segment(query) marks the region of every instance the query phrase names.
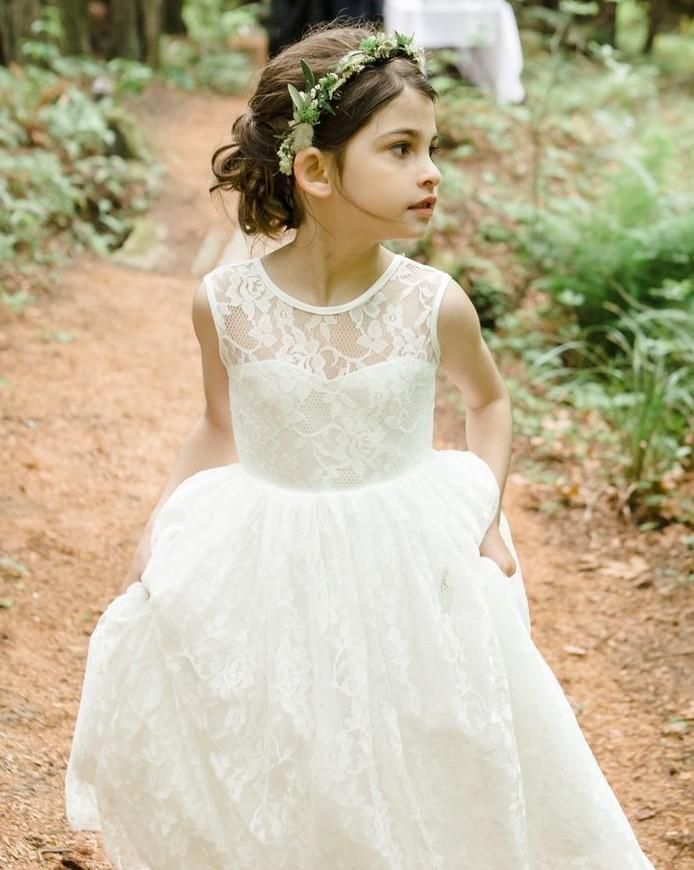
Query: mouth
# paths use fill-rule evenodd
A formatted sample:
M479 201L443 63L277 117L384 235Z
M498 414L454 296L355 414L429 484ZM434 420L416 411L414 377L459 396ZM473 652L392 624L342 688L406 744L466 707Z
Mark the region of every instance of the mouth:
M430 196L409 207L408 209L426 214L432 214L437 200L437 196Z

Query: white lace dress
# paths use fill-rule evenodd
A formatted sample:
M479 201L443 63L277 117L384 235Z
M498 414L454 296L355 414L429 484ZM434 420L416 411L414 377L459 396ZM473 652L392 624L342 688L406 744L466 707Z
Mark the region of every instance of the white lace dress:
M318 307L296 300L271 282L258 259L217 268L204 278L228 375L238 463L198 472L179 485L159 513L153 531L151 558L141 579L109 604L91 636L82 696L66 778L66 813L73 829L101 830L110 859L118 870L653 870L587 744L561 687L532 641L521 573L510 579L477 548L498 504L498 486L489 466L470 451L432 449L438 308L449 280L445 274L398 255L377 282L348 304ZM513 548L505 517L502 534Z

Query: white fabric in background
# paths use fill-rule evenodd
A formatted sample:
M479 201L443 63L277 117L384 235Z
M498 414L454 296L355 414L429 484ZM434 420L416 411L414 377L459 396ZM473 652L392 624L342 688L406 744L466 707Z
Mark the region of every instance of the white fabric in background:
M461 71L478 87L493 92L500 102L522 102L525 92L520 78L523 64L522 51L518 29L512 7L505 0L417 0L386 0L384 7L385 29L414 36L418 43L426 48L440 48L449 47L459 49L459 64Z

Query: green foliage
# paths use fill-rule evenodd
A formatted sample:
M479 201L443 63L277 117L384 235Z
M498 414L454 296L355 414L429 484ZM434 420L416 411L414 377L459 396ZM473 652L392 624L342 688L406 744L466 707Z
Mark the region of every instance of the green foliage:
M0 199L4 206L0 214L0 231L3 241L3 253L6 258L24 251L34 253L40 260L43 254L40 244L41 238L51 228L65 228L76 217L77 207L81 192L63 175L60 161L55 154L44 152L11 156L6 152L0 152Z
M39 108L35 117L47 135L64 154L68 159L73 161L83 155L99 153L103 150L111 149L115 141L115 132L110 128L101 108L91 97L76 87L67 87L61 95L60 101Z
M648 26L647 9L635 0L620 0L617 5L616 12L617 21L616 34L617 47L631 54L638 54L643 50L647 38Z
M3 298L8 306L18 299L27 269L56 262L64 252L84 246L104 253L122 243L129 233L133 216L144 210L156 186L157 171L134 129L133 121L116 101L122 93L140 89L148 79L141 65L119 61L103 64L87 59L61 57L56 46L60 37L59 20L50 6L32 30L47 40L24 43L25 54L35 62L8 69L0 67L0 233L0 285L5 287Z
M201 46L184 39L163 38L162 44L160 74L164 78L183 90L205 89L218 93L232 95L244 93L247 89L253 70L251 62L244 53L228 50L206 50Z
M189 37L200 46L223 48L245 28L252 28L257 22L260 4L256 3L241 6L237 3L223 0L186 0L183 9L183 17Z
M230 49L230 43L240 35L256 26L260 9L259 4L247 4L242 6L222 0L190 0L184 5L183 15L188 35L186 39L166 37L162 39L161 64L160 72L163 77L186 90L201 88L224 94L239 94L246 90L253 72L252 62L244 52Z
M0 300L7 308L16 313L20 312L28 305L32 304L35 300L35 295L23 289L12 292L8 292L0 289ZM0 384L5 387L6 383L3 378Z
M62 79L67 79L75 85L88 91L98 82L97 90L104 89L111 97L127 93L141 93L154 76L152 70L142 63L122 58L114 58L106 62L90 57L64 56L59 46L65 41L60 8L53 6L44 6L39 19L33 23L31 30L37 39L23 41L20 51L35 78L40 70L45 70Z
M679 310L656 311L632 301L632 308L619 312L612 324L585 330L576 339L558 344L543 353L529 354L527 376L536 388L543 387L545 399L557 405L569 405L579 413L588 409L598 412L609 425L613 436L608 454L611 484L627 483L626 500L637 515L654 514L669 492L664 482L691 467L693 445L686 440L694 422L694 312ZM677 295L692 294L692 281L684 281ZM582 438L589 440L597 434L589 430L581 433ZM564 363L568 354L574 362L571 366ZM692 511L692 505L682 508L684 514Z
M27 59L32 75L36 76L38 70L42 69L54 74L57 78L66 79L86 90L93 88L98 92L102 88L106 94L114 97L124 94L140 94L154 78L152 70L144 64L123 58L114 58L108 61L102 62L89 57L67 57L60 55L57 49L52 46L45 46L39 51L40 43L23 43L23 52Z
M684 280L694 273L694 196L664 189L662 171L669 150L663 137L653 143L643 159L625 158L621 170L609 179L606 194L596 202L580 196L552 203L552 209L540 214L536 222L522 238L526 252L544 276L535 285L549 291L557 303L574 313L580 325L586 327L614 321L616 308L627 298L658 307L678 305L677 295L662 292L667 282Z
M653 60L663 72L682 75L686 81L690 81L694 70L694 17L689 22L687 29L679 33L664 33L656 37L653 55Z

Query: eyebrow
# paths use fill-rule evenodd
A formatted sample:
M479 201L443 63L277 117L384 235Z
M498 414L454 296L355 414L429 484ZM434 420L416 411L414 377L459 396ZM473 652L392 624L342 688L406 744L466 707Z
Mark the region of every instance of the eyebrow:
M381 139L389 136L400 135L405 135L414 138L419 138L421 135L420 131L410 128L402 128L389 131L376 138ZM439 138L439 134L437 131L431 138L433 140Z

